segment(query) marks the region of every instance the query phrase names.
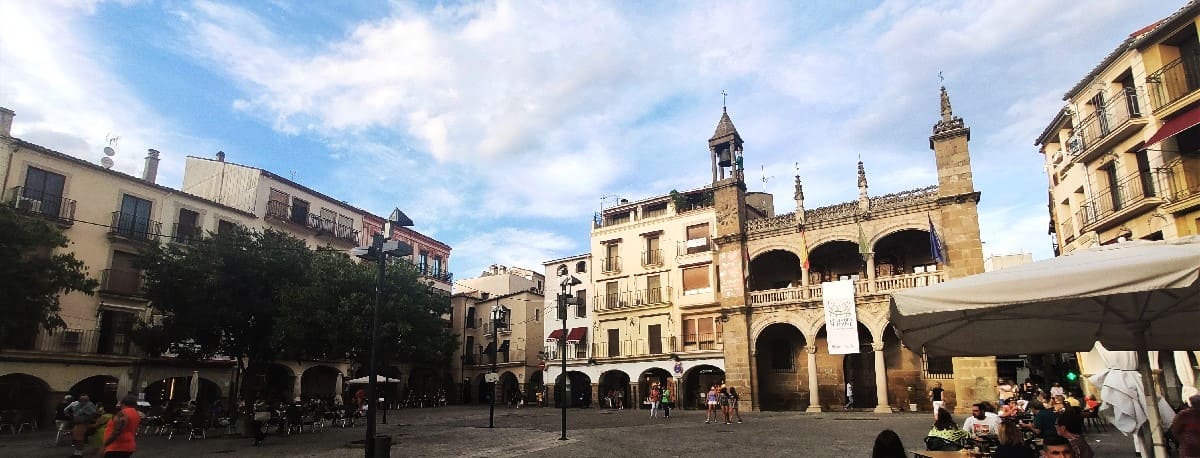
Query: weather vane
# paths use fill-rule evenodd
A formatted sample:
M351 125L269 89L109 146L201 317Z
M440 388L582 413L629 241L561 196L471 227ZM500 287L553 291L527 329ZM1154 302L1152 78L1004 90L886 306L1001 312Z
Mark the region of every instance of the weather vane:
M940 71L938 73L939 82L943 85L944 85L944 80L943 73L944 72Z
M726 107L726 98L728 94L727 95L726 91L722 90L721 93L723 97L722 103L723 105L723 109L727 108Z

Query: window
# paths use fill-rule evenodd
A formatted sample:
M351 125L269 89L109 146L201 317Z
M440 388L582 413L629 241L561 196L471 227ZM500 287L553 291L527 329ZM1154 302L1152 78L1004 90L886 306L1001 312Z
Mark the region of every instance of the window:
M237 228L237 224L226 220L218 220L217 234L228 234L233 232Z
M578 273L584 273L587 271L586 262L584 261L580 261L576 263L576 267L575 271Z
M792 371L795 369L794 362L794 352L791 343L786 339L772 339L770 346L771 349L770 358L771 369L778 371Z
M645 251L643 255L642 262L643 266L656 266L662 264L662 256L660 246L660 240L658 235L649 235L645 237Z
M267 205L267 216L271 216L283 219L287 218L288 210L288 193L272 188L271 187L269 194L269 199Z
M465 364L474 364L474 353L475 349L474 336L466 336L466 341L463 352L465 361Z
M475 306L468 306L466 309L465 328L475 328L476 317L475 310Z
M926 378L947 379L952 378L953 374L953 357L938 357L930 356L926 353L923 354L924 375Z
M614 242L605 245L605 257L603 260L603 272L619 272L621 268L619 254L619 244Z
M714 323L714 317L705 317L697 319L697 328L698 340L702 349L706 349L711 348L715 340Z
M174 241L180 243L186 243L196 239L200 236L199 219L199 214L194 211L186 209L180 209L177 222L173 236Z
M688 226L686 230L687 241L685 242L687 254L691 254L703 252L709 250L709 233L708 222L701 224Z
M309 202L299 198L292 198L291 221L297 224L305 225L308 223L309 215Z
M695 345L697 342L697 336L695 331L696 325L696 319L684 319L682 322L682 329L684 345Z
M699 294L711 292L709 273L709 265L702 265L700 266L690 267L682 269L682 275L684 295Z
M583 318L587 316L586 295L588 291L580 289L576 291L574 296L578 302L576 309L576 317Z
M618 290L619 286L617 281L605 282L605 308L611 309L622 305L618 303L619 296Z
M612 357L621 355L620 348L620 333L619 329L607 329L608 343L608 356Z
M662 326L658 324L653 325L649 325L647 329L648 335L648 349L650 354L663 354Z
M663 298L661 286L661 276L656 274L657 275L650 275L646 277L646 283L647 287L645 297L646 302L650 304L658 304L663 302Z
M556 271L556 275L560 277L565 277L569 272L567 266L564 264L558 267Z
M24 188L21 193L21 197L29 201L29 210L46 215L60 216L60 209L65 183L65 176L29 166L26 176Z
M667 207L667 202L660 202L662 203L652 204L646 205L643 210L643 218L651 218L666 215L668 206Z
M143 199L128 195L124 195L122 200L120 212L116 230L121 235L143 239L155 234L149 234L150 230L150 216L152 207L152 203L148 200Z
M433 258L432 269L431 271L433 275L441 275L442 271L442 257L439 255L435 255Z
M425 274L428 272L427 270L429 259L429 252L424 250L419 251L418 265L418 269L420 273Z

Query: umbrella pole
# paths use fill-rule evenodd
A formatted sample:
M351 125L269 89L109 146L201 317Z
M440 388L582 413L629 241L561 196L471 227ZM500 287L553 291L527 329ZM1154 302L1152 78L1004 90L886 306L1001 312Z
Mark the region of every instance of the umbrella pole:
M1164 442L1160 413L1158 409L1158 398L1149 369L1149 356L1148 347L1145 336L1145 326L1134 329L1135 344L1138 349L1138 369L1142 379L1147 405L1147 418L1151 435L1151 442L1153 456L1157 458L1169 458Z

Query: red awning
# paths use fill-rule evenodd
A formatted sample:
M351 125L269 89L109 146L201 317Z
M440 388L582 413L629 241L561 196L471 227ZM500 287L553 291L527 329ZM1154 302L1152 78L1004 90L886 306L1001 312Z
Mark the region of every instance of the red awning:
M579 327L571 329L569 335L568 333L567 341L572 343L581 341L586 335L587 331L587 327Z
M1144 143L1148 146L1154 144L1171 137L1200 123L1200 106L1197 106L1184 113L1169 120Z
M556 341L561 337L563 333L563 329L554 329L546 339L548 341Z

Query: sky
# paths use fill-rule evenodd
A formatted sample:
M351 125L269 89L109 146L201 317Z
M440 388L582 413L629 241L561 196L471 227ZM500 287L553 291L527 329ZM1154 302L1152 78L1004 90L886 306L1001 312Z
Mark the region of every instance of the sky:
M451 245L450 267L457 278L475 277L491 263L541 270L543 261L588 252L591 217L602 205L704 186L712 181L707 142L725 105L744 142L748 189L774 193L778 213L792 211L793 175L802 176L808 209L857 199L856 162L864 161L872 196L937 184L928 138L939 115L938 87L946 85L955 111L973 131L970 146L985 255L1031 252L1036 260L1052 256L1043 161L1033 141L1063 105L1062 96L1129 34L1182 8L1183 0L905 1L632 1L308 1L0 0L0 105L16 111L13 136L97 163L109 139L118 136L115 168L139 176L147 147L163 151L158 183L179 188L186 155L211 157L220 149L233 162L263 168L380 215L398 206L416 222L415 229Z

